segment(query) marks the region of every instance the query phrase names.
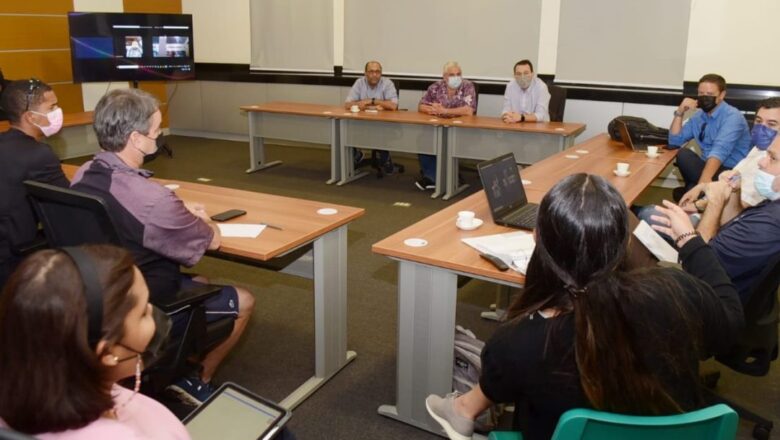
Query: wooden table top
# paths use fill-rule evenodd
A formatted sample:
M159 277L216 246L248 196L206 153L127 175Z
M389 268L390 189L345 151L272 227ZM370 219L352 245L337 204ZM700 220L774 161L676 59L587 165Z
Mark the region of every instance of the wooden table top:
M92 124L93 120L93 111L88 112L70 113L64 113L63 118L63 128L67 127L84 125L88 125ZM10 128L10 123L7 121L0 121L0 131L5 131Z
M444 268L464 273L520 284L524 283L524 276L512 270L502 272L480 257L477 251L462 242L462 238L514 232L519 230L496 225L492 220L484 190L480 191L372 245L373 252L391 257ZM603 134L554 155L520 171L522 179L531 181L525 188L529 202L539 203L548 190L561 179L574 173L585 172L603 176L618 189L629 205L657 177L676 155L676 150L666 150L658 158L649 159L643 153L630 151L622 143L611 141L608 135ZM477 217L485 222L480 228L472 231L462 231L455 226L457 212L463 210L474 211ZM632 173L629 177L617 177L612 172L617 162L629 162ZM409 238L421 238L427 240L428 245L424 247L408 247L403 242ZM568 159L565 155L576 155L579 159ZM578 149L589 153L576 153Z
M353 113L341 106L287 102L270 102L264 104L241 106L241 110L251 112L264 112L271 113L326 117L340 119L374 120L384 122L408 123L413 124L454 127L477 128L523 132L544 133L565 136L577 135L585 130L585 124L577 123L543 122L533 122L509 124L503 122L500 118L479 116L475 116L451 118L443 118L415 111L364 111Z
M267 228L255 239L246 238L223 237L219 252L264 261L277 257L358 218L365 213L365 209L323 202L285 197L267 194L189 182L163 179L153 179L162 184L175 184L180 186L174 191L183 201L202 203L210 216L231 209L241 209L247 211L246 215L231 220L225 223L267 223L280 226L283 230ZM72 178L78 168L73 165L63 164L63 170L68 178ZM322 208L334 208L338 212L333 215L321 215L316 212Z

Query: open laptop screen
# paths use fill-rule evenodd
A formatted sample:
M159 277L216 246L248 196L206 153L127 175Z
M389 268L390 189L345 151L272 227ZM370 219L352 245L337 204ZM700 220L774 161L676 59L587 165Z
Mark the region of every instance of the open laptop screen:
M494 218L499 218L505 213L523 205L527 204L527 198L520 177L513 153L509 153L490 160L478 164L478 169L483 186Z

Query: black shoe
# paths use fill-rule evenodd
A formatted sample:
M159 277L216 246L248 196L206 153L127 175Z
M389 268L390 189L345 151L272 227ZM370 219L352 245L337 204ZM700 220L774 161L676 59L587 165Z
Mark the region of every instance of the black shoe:
M435 182L434 182L430 179L426 177L423 177L414 183L419 190L423 191L428 190L432 190L436 188Z
M396 170L396 167L394 163L390 160L389 160L382 166L382 170L385 175L391 175L395 174Z
M354 150L353 156L354 168L359 168L362 164L364 157L364 155L362 151L358 149L354 149L353 152Z
M682 187L678 187L674 188L672 193L673 199L675 203L678 203L683 196L684 196L687 191L685 186L680 186Z

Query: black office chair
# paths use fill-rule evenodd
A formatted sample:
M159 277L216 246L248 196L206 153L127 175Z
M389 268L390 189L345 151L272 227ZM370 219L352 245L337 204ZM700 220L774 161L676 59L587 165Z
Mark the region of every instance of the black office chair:
M383 178L385 174L384 168L384 164L380 159L380 151L372 148L370 163L371 167L375 170L377 178ZM400 106L400 81L396 79L389 78L393 84L396 90ZM396 172L400 174L405 172L405 165L393 163Z
M73 190L32 181L24 181L26 190L41 223L49 245L53 247L76 246L86 244L110 244L124 246L106 204L102 198ZM192 371L192 366L187 360L193 357L200 358L212 348L227 338L233 330L234 320L228 317L206 324L204 301L220 292L221 286L206 285L198 288L183 290L176 293L171 300L164 303L155 301L154 305L170 316L175 313L187 313L185 331L170 341L162 358L156 366L144 372L144 391L153 395L160 393L172 381Z
M562 122L563 120L565 109L567 94L567 89L553 84L548 84L548 89L550 93L549 114L551 122Z
M778 322L780 314L780 303L778 303L778 287L780 287L780 254L774 256L765 267L744 305L745 321L746 325L738 341L729 353L714 357L718 362L737 372L753 376L764 376L769 373L770 363L778 357ZM714 393L711 389L715 387L720 376L719 371L703 377L710 398L715 401L725 403L734 409L741 417L754 423L753 438L760 440L764 440L769 438L773 425L772 421L741 405Z

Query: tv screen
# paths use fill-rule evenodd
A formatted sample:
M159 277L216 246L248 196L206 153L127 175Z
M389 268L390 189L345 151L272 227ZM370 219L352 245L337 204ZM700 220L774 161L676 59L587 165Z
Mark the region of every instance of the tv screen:
M71 12L68 16L70 36L72 66L74 82L165 80L195 79L193 44L192 16L188 14L90 13Z

